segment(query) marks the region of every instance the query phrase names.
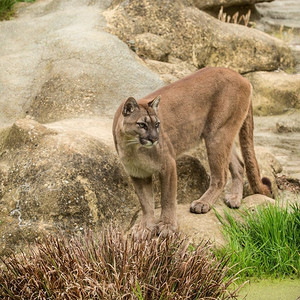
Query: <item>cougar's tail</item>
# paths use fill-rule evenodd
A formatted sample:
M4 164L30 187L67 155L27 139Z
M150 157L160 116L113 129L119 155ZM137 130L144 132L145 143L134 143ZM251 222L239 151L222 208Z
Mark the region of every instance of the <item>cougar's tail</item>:
M256 158L254 149L253 132L254 128L253 117L252 101L251 101L247 116L240 130L239 136L241 149L244 162L246 168L246 172L249 183L252 190L255 194L262 194L270 197L272 196L271 181L265 177L261 179L259 167Z

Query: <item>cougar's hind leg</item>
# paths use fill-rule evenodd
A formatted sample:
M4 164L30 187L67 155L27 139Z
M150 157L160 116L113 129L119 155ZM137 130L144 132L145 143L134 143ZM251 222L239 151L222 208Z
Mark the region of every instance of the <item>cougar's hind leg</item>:
M231 154L231 159L229 164L229 168L231 175L232 179L232 183L230 192L225 196L225 202L228 207L233 208L238 208L240 207L243 194L244 170L244 165L237 153L235 147L233 147Z
M210 168L210 184L208 190L202 195L200 199L196 200L191 203L190 210L193 213L207 213L211 208L215 202L222 192L226 182L227 178L227 174L229 163L232 145L234 137L226 131L226 126L217 130L209 133L205 140L207 150L208 160Z

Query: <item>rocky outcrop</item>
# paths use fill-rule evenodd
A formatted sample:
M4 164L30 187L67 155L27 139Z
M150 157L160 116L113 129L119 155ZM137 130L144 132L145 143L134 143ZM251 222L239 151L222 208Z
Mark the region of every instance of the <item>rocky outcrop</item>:
M202 9L209 9L222 6L225 7L236 6L240 6L251 5L262 2L270 2L274 0L208 0L202 1L204 0L192 0L192 2L197 8Z
M105 1L95 1L88 4L78 0L67 1L45 0L23 7L19 18L0 23L1 40L0 47L0 125L12 123L28 114L35 117L39 122L46 123L73 117L112 116L120 102L128 96L140 97L163 85L159 77L148 69L127 46L116 37L104 31L105 21L102 12L106 8ZM38 31L34 24L39 24Z
M183 0L168 0L163 2L155 1L147 1L130 0L124 1L119 5L105 12L105 15L110 27L109 31L115 34L132 48L134 49L134 43L136 36L147 33L157 36L157 39L162 39L171 47L170 55L193 64L198 68L206 66L221 66L231 68L241 73L262 70L273 70L283 67L292 66L293 60L290 49L281 41L271 37L259 31L239 25L224 23L214 18L192 6L188 6Z
M168 58L168 62L164 62L155 60L147 59L144 60L148 68L155 72L159 74L161 79L166 83L171 83L176 81L184 77L189 75L194 72L198 69L192 64L186 61L183 61L174 57L169 56Z
M114 151L111 132L112 116L121 100L130 95L139 98L160 87L166 82L172 82L187 75L203 65L224 65L243 72L259 69L272 69L291 64L290 53L283 43L268 36L242 26L222 23L182 1L165 1L162 7L158 6L159 1L128 1L106 12L106 16L115 31L128 45L106 31L106 23L102 14L111 1L43 0L30 5L23 3L16 19L0 23L0 126L5 128L0 129L0 255L21 247L44 232L63 230L70 232L82 231L87 227L97 230L110 220L121 222L124 229L130 228L137 217L140 207L130 181ZM179 219L184 218L190 222L186 231L200 238L214 231L215 219L210 223L206 216L192 215L188 212L189 203L202 195L209 184L209 175L204 146L177 159ZM257 154L263 175L273 178L278 169L270 157L260 157L260 149ZM281 121L277 130L296 130L298 123L285 125ZM157 203L159 198L159 185L155 189ZM220 198L218 205L225 207ZM287 100L282 96L278 102ZM142 59L130 50L135 51Z
M149 33L145 33L135 36L134 43L133 42L135 52L141 57L143 57L159 61L168 61L168 55L170 54L171 50L170 46L168 41L165 40L161 37L157 35Z
M101 229L103 225L113 220L122 224L123 229L129 229L140 210L140 206L128 176L124 171L112 146L112 135L109 139L102 131L109 132L112 124L105 124L95 123L101 133L94 135L89 134L80 128L80 120L66 121L43 125L29 118L19 120L9 127L0 131L0 237L0 253L5 254L10 249L15 249L23 246L22 236L28 241L39 236L45 232L61 230L68 232L82 231L86 228ZM208 188L209 180L209 175L205 146L203 145L197 149L177 159L178 177L178 203L188 205L194 200L199 198ZM264 163L260 160L262 174L269 176L273 181L276 170L272 169L268 160ZM157 180L154 188L156 203L160 207L160 188Z
M256 73L251 73L245 76L251 81L254 89L253 92L253 101L254 113L257 115L266 115L281 114L293 109L300 109L300 74L287 74L283 72L254 72Z
M255 144L258 146L262 146L267 151L276 157L282 166L283 170L282 173L296 180L300 179L300 128L300 110L291 110L284 114L271 116L257 117L255 119L255 126L256 130L255 135Z
M13 126L1 131L0 164L0 237L0 252L17 246L21 235L27 235L37 236L45 230L50 231L61 229L71 232L81 231L85 228L98 228L112 220L116 220L122 223L124 228L129 227L133 217L139 209L139 205L128 177L123 170L117 158L105 144L94 137L78 132L60 132L46 127L28 118L15 122Z

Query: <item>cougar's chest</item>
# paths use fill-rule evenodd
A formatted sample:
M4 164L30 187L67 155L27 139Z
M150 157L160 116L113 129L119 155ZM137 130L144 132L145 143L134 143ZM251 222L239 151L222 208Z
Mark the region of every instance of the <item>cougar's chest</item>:
M138 149L135 151L131 151L122 155L121 156L121 161L126 171L130 176L140 178L146 178L151 176L160 169L160 160L157 156L157 152L153 149L150 150L146 149Z

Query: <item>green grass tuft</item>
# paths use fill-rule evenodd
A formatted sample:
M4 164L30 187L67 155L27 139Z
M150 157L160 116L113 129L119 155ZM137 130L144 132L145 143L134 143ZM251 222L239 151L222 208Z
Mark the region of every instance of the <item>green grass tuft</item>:
M10 17L12 14L12 9L15 2L14 0L1 0L0 3L0 20L6 19Z
M253 212L249 211L239 211L235 217L232 213L225 212L225 218L216 213L223 226L224 234L228 241L228 245L216 251L217 256L221 257L226 253L229 257L229 264L233 266L231 271L234 273L241 269L245 269L241 275L243 278L248 277L259 277L257 278L270 277L281 278L295 276L300 277L300 205L297 203L290 206L280 207L278 204L259 207Z
M9 19L14 14L13 7L15 3L20 2L33 2L36 0L0 0L0 21L2 20Z

